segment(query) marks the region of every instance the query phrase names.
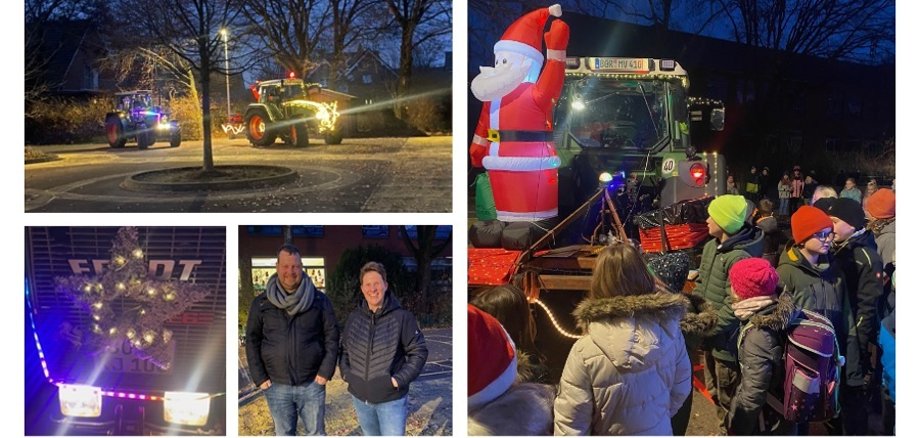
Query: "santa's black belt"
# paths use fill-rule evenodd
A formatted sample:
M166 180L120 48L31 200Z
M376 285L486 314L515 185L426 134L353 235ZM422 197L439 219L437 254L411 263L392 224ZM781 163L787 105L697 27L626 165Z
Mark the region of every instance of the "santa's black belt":
M553 131L534 131L512 130L497 130L489 129L488 134L488 140L492 142L553 142Z

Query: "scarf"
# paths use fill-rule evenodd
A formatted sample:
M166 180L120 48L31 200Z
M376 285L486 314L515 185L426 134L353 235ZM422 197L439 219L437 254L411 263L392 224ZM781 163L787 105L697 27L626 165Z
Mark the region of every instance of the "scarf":
M267 282L265 294L268 300L275 306L286 311L291 317L310 307L316 293L316 289L308 275L303 274L301 283L296 291L292 293L287 293L278 282L276 273L271 276Z
M777 297L772 295L770 296L762 296L749 298L732 304L732 308L736 317L741 321L745 321L749 319L760 310L777 301Z

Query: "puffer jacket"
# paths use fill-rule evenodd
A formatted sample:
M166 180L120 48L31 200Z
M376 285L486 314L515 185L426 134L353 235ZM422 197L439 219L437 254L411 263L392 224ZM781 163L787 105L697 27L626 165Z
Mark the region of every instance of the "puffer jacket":
M338 351L339 333L331 302L324 293L317 291L310 307L292 317L284 310L277 307L269 302L265 293L254 299L251 305L246 328L246 350L250 375L257 386L270 379L274 384L302 385L313 381L317 375L329 379L333 377Z
M643 295L584 300L573 312L578 325L587 335L579 339L571 349L562 374L559 392L554 405L554 431L556 435L672 435L670 419L679 409L691 391L691 369L679 323L688 303L680 294L654 293Z
M846 285L842 274L837 263L827 256L819 258L818 265L813 267L795 246L787 245L786 251L782 253L777 271L783 291L792 295L793 304L798 308L815 311L824 315L833 323L839 346L842 350L846 344L846 340L852 321L846 318L844 310L846 291Z
M402 398L408 393L410 383L419 376L427 360L428 352L424 337L413 314L401 307L397 299L391 292L387 292L381 307L373 314L363 298L356 309L349 316L344 327L342 350L339 366L344 379L348 384L348 391L360 400L371 403L381 403ZM398 388L394 388L391 382L391 377L397 381Z
M785 330L795 310L790 294L781 294L777 302L767 306L759 311L746 322L742 322L743 327L739 339L738 357L741 375L740 383L735 395L731 401L727 419L728 430L731 435L790 434L792 426L777 412L766 404L767 394L771 393L781 401L783 397L783 383L785 376L785 368L783 359L785 348ZM759 422L763 413L764 423Z
M721 244L715 239L711 239L704 247L700 268L693 294L701 296L712 305L719 318L713 335L704 341L704 348L712 348L714 358L727 362L736 360L736 347L734 343L738 325L738 321L731 309L730 285L728 279L728 272L737 261L750 257L762 257L764 245L763 230L746 224L739 232Z
M856 322L850 328L847 339L846 362L846 383L851 386L863 386L864 377L872 367L869 347L878 337L880 325L878 311L883 291L883 270L881 258L878 254L873 236L870 232L866 231L859 235L851 237L836 249L835 259L839 261L847 286L849 309L848 319Z
M895 219L891 219L891 221L879 229L875 231L875 240L877 244L879 254L881 255L882 261L884 266L887 266L895 261L895 251L896 247L895 242Z
M553 402L555 395L555 389L550 385L534 383L519 383L513 385L501 396L476 410L471 411L468 416L468 429L467 434L471 436L529 436L552 435L553 431Z

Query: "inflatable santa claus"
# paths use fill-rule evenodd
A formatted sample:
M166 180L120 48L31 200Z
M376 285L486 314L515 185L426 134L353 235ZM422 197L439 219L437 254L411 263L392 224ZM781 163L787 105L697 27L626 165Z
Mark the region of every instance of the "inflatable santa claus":
M569 27L558 18L552 22L549 31L544 34L543 30L550 16L561 17L561 6L557 4L546 8L532 11L512 23L494 47L495 67L480 67L481 73L472 81L471 90L475 97L484 103L470 148L470 154L473 165L487 169L493 193L498 220L510 222L521 221L537 221L555 217L558 213L558 169L560 162L553 144L553 108L560 94L564 79L565 51L569 37ZM547 51L544 59L541 38L545 40Z

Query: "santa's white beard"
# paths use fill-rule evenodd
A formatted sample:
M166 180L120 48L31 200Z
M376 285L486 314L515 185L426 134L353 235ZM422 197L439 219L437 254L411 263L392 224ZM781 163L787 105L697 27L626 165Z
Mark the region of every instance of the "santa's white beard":
M530 68L530 62L524 62L523 64L500 69L489 67L480 67L481 73L474 78L471 84L471 91L478 100L485 102L496 100L508 94L520 85L528 75Z

